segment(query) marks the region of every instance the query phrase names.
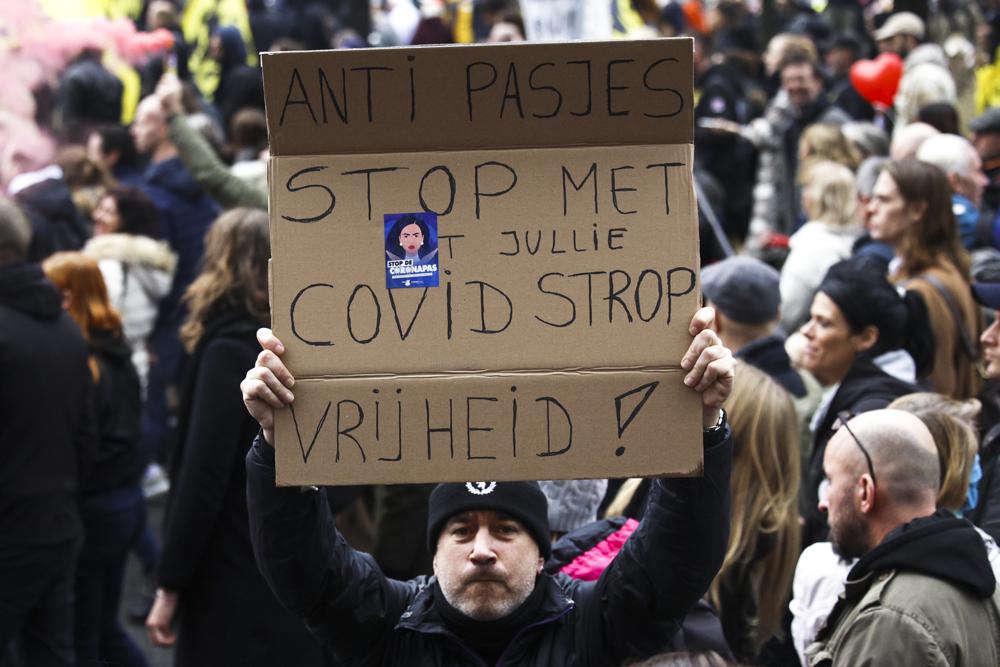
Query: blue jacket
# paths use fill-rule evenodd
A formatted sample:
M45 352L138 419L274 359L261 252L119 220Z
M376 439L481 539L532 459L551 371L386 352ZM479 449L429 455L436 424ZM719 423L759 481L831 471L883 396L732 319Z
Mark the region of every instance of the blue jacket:
M585 583L562 574L541 574L535 585L544 587L544 599L533 619L525 623L501 655L497 665L561 666L618 664L628 658L650 656L663 650L689 610L706 591L723 560L728 540L729 488L732 445L728 429L705 437L704 478L656 479L652 485L645 517L599 580ZM423 576L404 582L387 578L369 555L354 551L337 532L323 492L275 486L273 450L258 438L247 457L247 480L251 538L260 570L282 604L299 615L344 665L486 665L454 632L432 604L433 578Z
M174 319L178 317L177 307L184 292L198 274L200 261L204 251L204 238L208 229L221 211L217 203L208 196L194 180L183 165L177 157L150 164L143 177L141 187L153 201L161 213L161 228L164 238L178 257L177 267L170 292L160 304L161 318Z

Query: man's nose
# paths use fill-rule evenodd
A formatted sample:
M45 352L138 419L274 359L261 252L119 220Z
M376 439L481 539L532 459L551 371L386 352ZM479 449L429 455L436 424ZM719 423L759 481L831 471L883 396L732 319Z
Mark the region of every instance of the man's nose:
M477 532L472 544L472 550L470 553L470 559L478 563L487 563L496 560L496 554L494 548L494 539L487 527L482 527Z

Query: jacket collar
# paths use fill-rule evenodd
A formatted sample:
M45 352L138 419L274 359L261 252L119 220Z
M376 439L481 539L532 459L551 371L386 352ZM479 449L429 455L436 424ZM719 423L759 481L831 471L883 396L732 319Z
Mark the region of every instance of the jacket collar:
M444 634L457 638L436 609L433 600L433 588L436 578L432 577L425 581L410 604L401 616L396 629L410 630L427 634ZM536 585L545 587L545 594L538 611L536 618L523 628L532 627L556 621L572 611L575 603L555 578L545 573L539 575Z

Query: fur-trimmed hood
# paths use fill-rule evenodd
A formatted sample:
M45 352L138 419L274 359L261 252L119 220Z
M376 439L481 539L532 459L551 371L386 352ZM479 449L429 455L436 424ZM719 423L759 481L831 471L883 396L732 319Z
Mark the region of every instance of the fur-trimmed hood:
M106 234L91 238L84 247L83 252L96 260L111 259L134 265L144 265L150 268L159 269L173 275L178 260L165 241L158 241L149 237L129 234Z

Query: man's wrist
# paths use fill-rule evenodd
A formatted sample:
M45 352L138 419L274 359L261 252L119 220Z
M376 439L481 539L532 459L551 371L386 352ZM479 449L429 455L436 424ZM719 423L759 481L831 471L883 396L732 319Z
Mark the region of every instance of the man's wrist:
M725 411L721 408L716 408L714 411L703 414L703 431L707 434L721 430L725 423Z

